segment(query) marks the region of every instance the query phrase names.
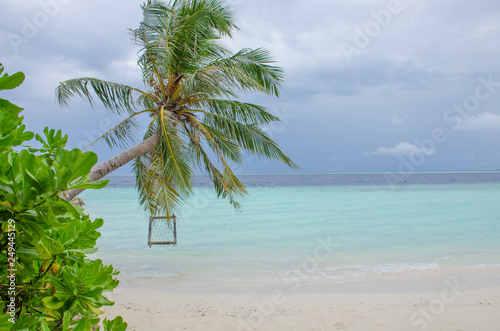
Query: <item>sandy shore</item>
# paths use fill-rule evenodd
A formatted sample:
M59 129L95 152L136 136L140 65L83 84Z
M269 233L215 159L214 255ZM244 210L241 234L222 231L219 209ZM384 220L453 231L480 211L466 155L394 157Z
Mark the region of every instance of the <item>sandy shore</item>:
M116 306L106 308L106 316L112 318L120 314L129 325L129 330L201 330L205 331L300 330L431 330L500 331L500 279L462 279L458 277L443 277L438 278L418 278L388 279L340 284L306 286L302 285L219 288L208 290L194 290L144 286L122 287L110 296Z

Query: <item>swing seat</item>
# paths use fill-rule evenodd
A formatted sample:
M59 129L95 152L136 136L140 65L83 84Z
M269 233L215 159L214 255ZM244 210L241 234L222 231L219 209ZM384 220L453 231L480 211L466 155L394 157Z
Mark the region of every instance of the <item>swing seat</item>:
M148 244L151 248L152 245L177 245L176 220L176 216L166 217L168 216L151 216L149 219L149 225Z

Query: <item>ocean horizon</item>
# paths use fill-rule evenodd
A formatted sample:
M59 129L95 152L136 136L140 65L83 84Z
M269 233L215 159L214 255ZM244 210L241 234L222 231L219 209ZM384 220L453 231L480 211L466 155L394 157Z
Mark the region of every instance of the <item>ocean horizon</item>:
M218 200L206 176L197 176L192 195L177 214L177 245L148 247L148 216L139 205L133 177L127 175L111 176L109 185L101 190L88 190L82 193L86 211L94 218L104 218L104 224L97 245L99 251L91 258L99 258L119 270L121 283L182 288L209 288L226 286L291 284L298 279L305 284L328 284L353 281L431 275L446 272L481 273L482 277L500 276L500 204L500 172L440 172L436 173L347 173L325 174L256 174L239 176L248 189L249 195L241 199L242 211L236 211L227 201Z

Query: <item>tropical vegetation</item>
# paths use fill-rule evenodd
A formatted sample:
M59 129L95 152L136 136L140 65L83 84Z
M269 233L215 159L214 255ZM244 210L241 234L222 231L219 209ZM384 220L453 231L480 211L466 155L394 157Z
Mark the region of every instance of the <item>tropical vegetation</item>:
M242 49L234 54L222 44L223 39L231 37L237 29L231 9L220 0L175 0L168 3L151 0L142 5L143 19L138 28L130 31L139 48L138 63L141 70L144 88L140 89L123 84L87 77L67 80L61 83L55 91L61 105L66 105L74 97L81 97L93 106L100 103L110 112L125 116L121 122L102 136L110 147L131 148L94 168L91 173L91 180L99 179L127 162L134 160L133 167L141 202L151 214L165 214L169 216L192 191L193 175L200 169L208 174L219 197L227 198L233 205L238 206L236 199L246 193L246 189L231 168L231 164L242 164L244 152L282 162L293 169L298 167L288 156L284 154L262 127L279 119L262 106L237 100L241 92L260 92L273 96L279 96L283 79L283 70L277 66L266 49ZM78 189L67 193L66 198L70 199L79 194ZM143 139L137 140L137 134L145 132ZM139 120L142 115L146 120ZM145 121L146 127L140 126Z
M80 208L59 197L63 192L72 189L99 189L106 185L107 181L90 182L89 173L98 160L96 154L75 149L70 151L64 148L68 138L56 130L45 128L43 136L26 130L20 113L22 109L6 100L0 98L0 312L0 330L65 330L81 331L90 330L100 321L101 307L113 304L102 294L113 290L119 284L115 276L119 273L111 266L103 265L102 260L90 260L87 255L96 252L96 241L100 235L97 230L104 224L102 219L91 220ZM0 77L0 91L15 88L23 82L24 74L19 72L10 76L6 74ZM120 316L111 321L105 319L102 324L104 330L123 331L127 326ZM40 146L36 148L25 145L34 138ZM4 69L0 63L0 76Z

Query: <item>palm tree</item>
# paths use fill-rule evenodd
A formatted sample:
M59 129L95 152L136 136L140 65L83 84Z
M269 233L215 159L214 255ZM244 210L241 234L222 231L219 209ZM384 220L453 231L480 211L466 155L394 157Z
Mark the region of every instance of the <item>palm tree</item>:
M161 213L169 216L190 193L195 169L201 169L209 175L219 197L227 198L237 208L236 197L246 194L245 188L228 165L242 163L242 150L267 158L280 161L292 168L298 167L260 127L279 119L261 106L236 100L239 92L257 91L278 97L283 79L283 73L265 49L243 49L233 54L219 42L224 37L229 37L236 28L231 10L219 0L176 0L166 3L156 0L150 0L142 5L143 19L138 28L130 31L140 48L138 62L141 69L145 90L94 78L81 78L68 80L61 83L55 91L60 105L66 105L72 97L79 96L94 106L97 98L109 112L128 116L101 137L112 147L126 148L136 143L135 136L140 128L137 118L142 115L148 115L150 119L143 141L113 158L94 167L91 174L91 181L99 179L127 162L134 160L133 169L142 204L153 215ZM75 191L67 193L67 199L71 199L80 192Z

